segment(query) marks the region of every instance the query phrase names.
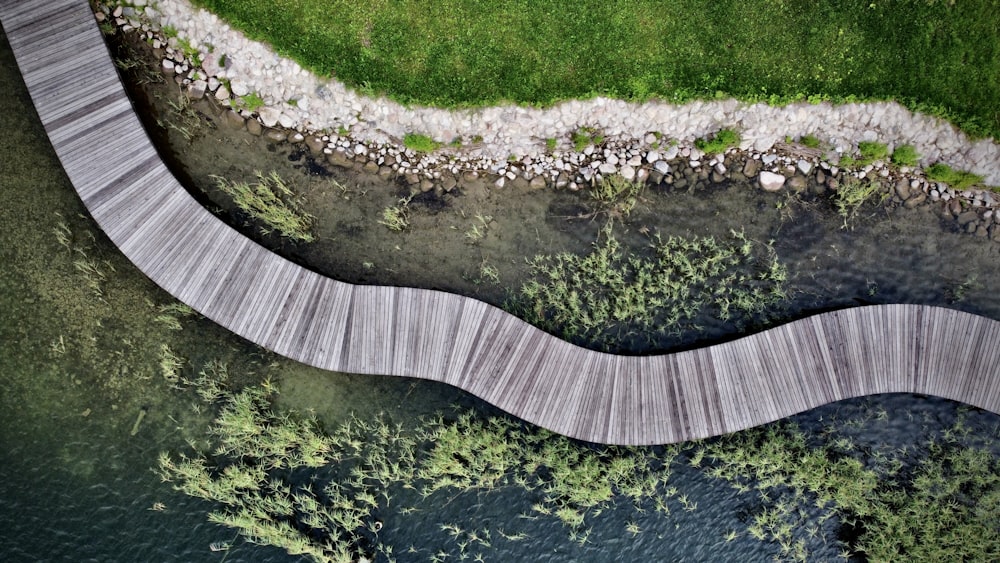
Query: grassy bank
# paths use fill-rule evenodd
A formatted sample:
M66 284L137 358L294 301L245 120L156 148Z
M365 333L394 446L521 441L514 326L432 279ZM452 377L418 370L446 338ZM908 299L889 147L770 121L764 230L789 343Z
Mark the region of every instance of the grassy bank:
M507 101L541 105L599 94L634 99L661 98L677 102L698 98L728 96L779 103L802 99L895 99L912 108L949 118L971 135L1000 137L1000 17L992 0L883 2L842 0L818 2L753 0L748 1L642 0L627 3L538 1L482 2L443 0L430 4L414 0L351 2L340 0L196 0L257 39L262 39L321 75L331 75L363 91L387 93L399 101L446 106L485 105Z

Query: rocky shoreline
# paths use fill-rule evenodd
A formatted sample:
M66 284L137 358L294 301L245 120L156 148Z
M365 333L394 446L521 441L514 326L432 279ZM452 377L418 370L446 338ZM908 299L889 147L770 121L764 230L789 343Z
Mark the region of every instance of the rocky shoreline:
M615 174L629 180L685 188L698 182L756 181L763 190L834 191L846 180L873 178L890 188L892 201L908 207L935 204L941 218L953 221L963 231L1000 242L1000 194L974 189L960 192L925 177L921 168L897 167L882 159L855 170L838 167L841 157L856 151L858 141L880 142L891 152L895 146L910 144L918 151L923 167L939 161L982 175L988 184L1000 184L1000 147L990 140L970 141L947 122L913 113L894 103L791 105L783 108L735 101L695 102L681 106L658 103L634 104L602 98L567 102L543 111L513 106L454 111L403 107L389 100L361 97L335 81L324 82L264 46L246 39L212 14L192 8L186 0L134 0L126 5L98 5L97 21L140 35L151 45L164 73L181 85L192 99L213 98L226 108L225 120L276 142L304 143L314 156L335 166L402 180L413 192L452 192L460 182L488 177L494 187L582 189ZM724 128L735 129L741 138L738 146L717 155L704 154L693 143ZM407 148L407 134L416 134L439 148L428 153ZM826 150L806 147L793 141L808 135L821 141Z

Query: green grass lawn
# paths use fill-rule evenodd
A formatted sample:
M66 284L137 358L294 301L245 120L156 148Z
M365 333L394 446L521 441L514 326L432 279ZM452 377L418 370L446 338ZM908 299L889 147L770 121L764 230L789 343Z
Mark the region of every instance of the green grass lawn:
M997 0L938 0L624 0L616 2L588 0L433 0L194 0L257 39L264 40L320 75L331 75L367 93L385 93L402 102L452 107L489 105L507 101L539 105L600 94L631 99L661 98L676 102L699 98L727 96L780 103L802 99L895 99L915 109L946 117L974 136L1000 136L1000 12Z

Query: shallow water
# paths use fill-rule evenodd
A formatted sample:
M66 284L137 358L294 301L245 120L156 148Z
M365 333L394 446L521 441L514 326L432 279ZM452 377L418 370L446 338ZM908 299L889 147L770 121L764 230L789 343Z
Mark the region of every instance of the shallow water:
M212 358L228 362L236 387L274 376L281 389L278 407L315 411L322 422L332 427L353 412L362 417L379 411L406 425L455 403L476 408L485 416L497 411L452 388L420 381L319 372L267 354L198 316L182 318L179 332L156 320L159 306L172 300L127 263L87 216L45 140L4 39L0 45L0 82L14 86L0 102L0 223L3 227L0 251L0 441L0 556L7 561L298 561L278 549L247 544L232 531L206 522L211 505L174 491L153 472L159 451L186 451L186 440L203 441L210 416L191 395L171 388L160 374L156 356L164 343L183 358L182 375L192 377ZM392 507L414 506L414 512L385 510L381 539L394 546L397 561L427 561L440 550L459 560L461 547L439 525L454 522L469 530L491 530L491 546L471 545L489 561L604 561L615 559L766 561L778 553L778 546L746 537L746 519L760 502L679 462L670 482L698 506L693 512L674 505L670 516L635 511L629 501L620 499L587 525L594 527L588 544L570 542L568 530L553 517L520 518L538 498L513 487L490 493L436 493L424 501L400 490ZM858 441L860 456L921 441L950 426L961 408L947 401L903 395L843 402L793 417L816 441L832 427ZM965 261L977 261L976 249L938 230L935 236L901 244L911 252L965 253ZM879 294L899 284L921 283L928 293L943 292L949 279L961 279L965 269L913 283L900 265L890 277L879 278ZM996 437L1000 416L973 410L968 415L973 436ZM810 541L809 550L819 560L836 557L834 521L821 537ZM94 290L74 264L83 254L106 274ZM837 249L811 249L876 261L887 253L846 245ZM521 206L525 198L497 196L496 212ZM989 311L996 303L975 292L964 302ZM555 221L551 236L571 241L574 228ZM232 541L235 548L224 554L209 551L210 542ZM729 204L690 197L691 210ZM55 232L63 223L70 232L69 249L58 242ZM395 269L394 246L386 250L384 270ZM371 208L377 210L396 195L381 192ZM660 227L687 228L680 213ZM519 543L502 539L498 531L529 536ZM524 203L523 217L550 206ZM420 269L396 273L402 280L420 276ZM633 537L624 527L633 520L642 531ZM738 539L728 543L723 537L730 530L742 531ZM817 269L816 285L833 284ZM133 435L133 426L143 409L148 413ZM363 260L342 251L347 265ZM488 240L466 252L483 252ZM909 264L904 252L892 260ZM851 287L867 288L859 277ZM276 149L275 160L289 156ZM726 212L740 211L736 202Z
M585 192L496 188L487 180L461 182L453 192L416 194L408 205L410 228L394 233L379 223L383 209L411 194L402 179L385 180L316 162L304 145L276 144L242 130L228 129L215 104L199 102L178 111L177 87L167 82L134 88L150 129L180 176L196 195L248 235L298 263L336 279L351 282L431 288L465 295L517 310L519 288L530 276L525 260L540 254L587 253L612 215ZM682 333L645 334L611 351L646 354L682 349L726 339L822 311L871 303L908 303L947 306L1000 320L1000 299L997 294L1000 271L1000 244L958 232L950 222L941 221L931 205L911 210L898 206L867 205L845 226L829 195L765 193L750 182L704 183L693 190L647 187L629 216L614 218L614 233L625 249L639 256L648 255L654 236L711 237L724 242L735 229L757 243L760 254L768 243L788 270L787 299L764 315L733 322L721 321L705 310ZM306 200L305 209L315 216L314 243L294 244L275 235L265 236L216 186L215 176L252 181L256 171L277 172ZM492 281L482 269L494 267L499 277Z

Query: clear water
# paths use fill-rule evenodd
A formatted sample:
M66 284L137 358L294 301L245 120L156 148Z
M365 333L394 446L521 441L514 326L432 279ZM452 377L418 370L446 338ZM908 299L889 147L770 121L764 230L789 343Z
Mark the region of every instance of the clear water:
M197 410L194 397L171 388L159 372L158 355L165 344L183 358L183 374L191 377L211 359L226 360L239 385L274 376L281 388L279 408L314 409L323 423L333 425L353 413L363 417L378 411L406 424L456 403L495 416L495 410L452 388L420 381L319 372L276 357L197 317L182 319L179 332L156 320L158 306L172 301L119 256L89 218L60 169L31 106L4 38L0 47L0 82L10 86L0 101L0 265L0 500L0 556L5 561L295 561L279 549L246 544L232 531L206 522L210 505L175 492L154 473L158 452L184 450L186 440L202 440L211 414ZM589 521L593 528L588 544L570 542L567 529L552 516L529 520L520 517L538 498L514 488L488 493L437 493L424 501L399 492L392 506L417 508L412 512L384 510L381 540L394 546L397 561L427 561L440 550L459 560L459 545L439 527L444 522L492 532L491 546L472 545L488 561L606 561L610 560L765 561L777 554L778 546L749 539L744 532L732 543L722 538L729 530L742 530L759 501L680 463L670 481L698 505L690 512L674 507L670 516L636 512L624 499ZM840 256L877 265L873 272L852 273L844 280L819 267L798 274L826 292L812 297L818 309L831 305L823 296L837 294L836 306L868 292L867 279L874 275L885 300L921 300L941 293L984 262L995 262L995 251L981 241L944 233L937 224L917 216L886 223L881 220L851 234L830 230L844 241L836 249L825 242L810 242L817 228L784 222L783 230L803 233L781 251L784 256ZM815 438L833 426L856 439L862 448L892 448L924 440L952 424L960 407L947 401L905 395L850 401L821 408L794 418ZM740 202L727 197L728 187L716 199L684 198L687 210L658 225L689 229L688 218L720 208L723 216L739 212ZM528 215L551 206L504 193L487 210L496 215L525 208ZM386 254L375 256L378 274L392 274L404 261L393 257L395 243L421 255L413 239L386 243ZM959 305L995 312L993 276L982 275L983 288ZM808 547L818 561L836 557L835 521ZM253 138L219 138L207 145L255 147L279 161L290 162L287 149L270 150ZM983 437L995 437L1000 417L972 410L968 426ZM95 292L76 265L82 254L106 274ZM395 196L392 186L372 186L373 211ZM476 248L455 247L455 252L486 253L500 263L503 248L484 245ZM359 257L350 249L340 253L358 276L368 275ZM577 226L561 228L558 220L548 219L553 237L567 237ZM210 542L232 541L235 548L225 554L209 551ZM420 266L395 272L401 280L420 277ZM498 531L529 536L519 543L501 539ZM66 248L56 237L63 224L71 234ZM633 537L624 527L633 520L643 531ZM881 408L889 413L885 421L871 416ZM845 420L867 420L859 425L837 424ZM132 430L140 412L147 412L139 426ZM766 200L761 215L776 207ZM369 180L343 178L363 186ZM253 157L258 167L272 164Z

